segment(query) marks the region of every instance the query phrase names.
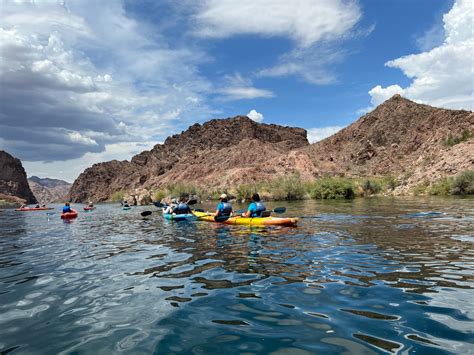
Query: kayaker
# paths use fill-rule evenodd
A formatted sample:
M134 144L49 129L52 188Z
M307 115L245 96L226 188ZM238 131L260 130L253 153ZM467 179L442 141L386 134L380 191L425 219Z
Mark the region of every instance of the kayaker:
M123 203L123 207L130 207L127 200L126 199Z
M248 207L247 211L241 215L243 216L241 217L261 217L261 215L266 209L265 205L262 203L260 197L258 193L254 193L252 196L252 201Z
M191 214L192 212L189 206L187 205L186 200L187 199L181 198L179 202L173 209L173 213L178 215L179 214Z
M171 203L164 208L163 209L163 213L166 214L172 214L174 210L174 209L178 204L178 202L176 198L172 198L174 199L171 199Z
M89 208L93 208L94 206L93 202L91 201L89 201L88 206Z
M36 208L40 208L40 205L38 204L34 207Z
M73 211L70 206L70 203L68 202L66 202L64 207L63 208L63 213L68 213L73 212Z
M216 212L211 215L216 216L230 216L232 213L232 205L228 202L228 198L226 194L225 193L220 196L220 202L217 207Z

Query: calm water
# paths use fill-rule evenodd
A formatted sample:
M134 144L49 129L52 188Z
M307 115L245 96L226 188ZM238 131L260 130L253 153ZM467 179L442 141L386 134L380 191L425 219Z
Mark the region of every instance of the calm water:
M474 199L361 199L350 202L314 202L279 203L272 206L287 205L289 216L305 216L297 228L258 228L218 225L205 222L164 222L159 212L144 220L138 213L155 207L137 207L123 212L117 205L101 205L93 212L80 214L79 218L69 223L60 220L57 206L56 213L37 212L23 213L8 211L0 213L0 353L145 353L238 354L264 353L283 354L338 353L474 353Z

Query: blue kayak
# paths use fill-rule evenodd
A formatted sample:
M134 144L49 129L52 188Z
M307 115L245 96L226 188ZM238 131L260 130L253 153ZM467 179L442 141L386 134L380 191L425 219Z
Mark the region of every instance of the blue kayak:
M166 219L171 220L182 220L195 219L196 217L192 214L171 214L163 213L163 217Z
M123 206L122 209L125 210L129 210L132 208L129 206Z

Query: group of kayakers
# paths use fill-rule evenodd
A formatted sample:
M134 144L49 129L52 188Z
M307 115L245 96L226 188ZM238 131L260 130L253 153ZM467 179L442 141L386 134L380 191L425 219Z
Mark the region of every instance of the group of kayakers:
M163 210L163 213L168 214L191 214L192 210L191 209L186 202L186 199L182 197L183 198L177 199L175 198L171 200L171 204L167 205ZM248 207L247 211L240 216L245 217L261 217L262 213L265 212L266 208L263 202L262 202L258 193L254 193L252 196L252 200ZM216 208L216 211L210 215L217 216L231 216L233 212L233 209L227 195L224 192L219 198L220 201Z

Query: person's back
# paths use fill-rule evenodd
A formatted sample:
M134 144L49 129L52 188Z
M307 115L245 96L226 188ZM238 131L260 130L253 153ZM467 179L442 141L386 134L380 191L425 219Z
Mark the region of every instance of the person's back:
M67 213L72 212L72 210L69 203L67 202L63 208L63 213Z
M173 208L173 213L178 214L185 214L192 213L192 212L188 205L185 203L181 201L178 205Z
M242 215L245 217L253 217L251 218L257 217L261 217L262 213L266 210L266 208L262 201L261 203L260 197L258 193L254 193L252 197L252 201L249 206L246 213Z
M230 216L232 213L232 206L228 201L227 196L226 194L222 194L220 197L221 202L218 205L216 211L215 216Z

